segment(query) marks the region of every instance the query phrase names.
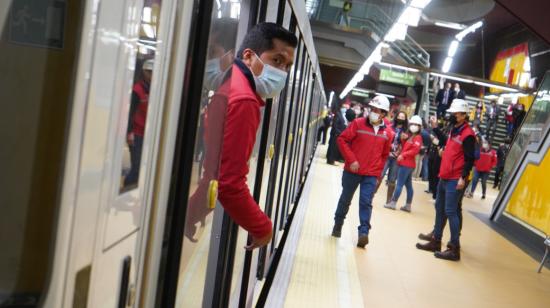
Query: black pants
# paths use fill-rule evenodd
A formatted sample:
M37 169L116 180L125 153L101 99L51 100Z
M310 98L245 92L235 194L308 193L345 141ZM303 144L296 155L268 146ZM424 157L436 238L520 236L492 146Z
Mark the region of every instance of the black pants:
M429 189L432 193L432 197L435 201L437 192L437 188L439 181L439 172L441 163L441 159L439 156L433 157L435 156L431 155L428 160L428 173Z
M331 134L327 151L327 163L335 163L333 162L342 160L342 157L339 150L336 140L338 136L339 135Z
M504 167L497 167L495 173L494 185L493 186L494 188L498 187L500 188L502 172L503 172Z
M321 142L322 140L322 144L325 145L326 143L328 128L328 127L323 126L319 127L319 128L317 132L317 142Z

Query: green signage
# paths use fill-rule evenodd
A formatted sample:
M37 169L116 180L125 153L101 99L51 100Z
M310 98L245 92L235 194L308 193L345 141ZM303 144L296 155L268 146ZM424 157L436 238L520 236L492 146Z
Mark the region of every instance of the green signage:
M381 69L380 72L380 80L403 85L412 86L415 84L415 75L412 74L407 72L395 71L387 69Z

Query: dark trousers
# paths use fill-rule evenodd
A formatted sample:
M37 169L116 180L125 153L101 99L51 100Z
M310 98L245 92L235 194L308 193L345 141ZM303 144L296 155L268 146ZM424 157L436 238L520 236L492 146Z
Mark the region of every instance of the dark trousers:
M436 199L437 189L438 184L439 180L439 173L441 162L441 160L439 156L435 157L429 157L428 169L428 173L429 189L432 194L434 200Z
M139 172L141 160L143 144L143 136L134 135L134 142L132 146L130 146L131 168L129 174L125 178L124 182L124 186L128 186L132 185L137 184L139 176Z
M473 182L472 180L471 194L473 194L474 193L477 186L478 181L481 180L482 188L482 195L485 196L486 192L486 186L487 180L489 176L489 172L480 172L476 170L474 172Z
M338 136L339 135L331 134L327 151L327 163L335 163L333 162L342 160L342 157L339 150L336 140Z
M497 167L495 173L494 183L493 188L500 187L501 178L504 167Z
M335 224L342 226L348 212L354 194L358 186L360 187L359 212L360 224L358 227L358 232L359 236L368 234L371 227L370 223L372 212L372 203L377 183L377 178L373 176L364 176L345 171L344 170L342 177L342 192L338 202L337 208L335 214Z
M326 143L328 128L328 127L323 126L319 127L319 128L317 132L317 142L321 142L322 140L322 144L325 145Z
M459 207L461 196L461 190L457 190L456 187L458 180L440 180L438 184L438 190L435 207L436 209L436 216L434 230L434 238L441 241L446 221L449 221L451 232L451 238L450 242L456 246L460 246L459 238L460 238L461 225L462 217L460 217L461 209Z

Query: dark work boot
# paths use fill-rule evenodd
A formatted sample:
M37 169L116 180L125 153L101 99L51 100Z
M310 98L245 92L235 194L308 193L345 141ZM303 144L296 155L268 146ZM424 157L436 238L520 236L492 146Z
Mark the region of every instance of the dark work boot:
M418 236L419 239L423 240L428 241L432 240L433 236L433 231L430 232L425 234L421 233Z
M361 248L365 248L365 247L368 243L369 242L368 235L359 235L357 246L357 247Z
M425 244L419 243L417 243L416 246L417 249L424 250L432 252L437 252L441 251L441 241L433 238L431 238L428 243L423 243Z
M342 225L338 224L335 224L333 228L332 235L334 237L339 238L341 237Z
M446 250L442 252L435 252L435 254L434 254L436 258L445 259L443 260L459 261L460 259L460 247L456 245L449 243L447 246L447 250Z

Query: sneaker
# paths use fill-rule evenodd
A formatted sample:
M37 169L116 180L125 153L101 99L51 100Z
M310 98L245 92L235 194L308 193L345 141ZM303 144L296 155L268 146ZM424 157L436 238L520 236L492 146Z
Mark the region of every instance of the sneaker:
M483 194L481 199L486 199L486 196L484 195Z
M410 213L411 211L411 204L406 204L406 205L401 207L400 210L403 211Z
M392 201L391 202L384 205L385 208L389 209L396 210L396 202Z
M471 193L466 193L465 196L467 198L473 198L473 194Z
M359 235L358 241L357 243L357 247L361 248L365 248L365 247L368 243L369 242L368 235Z
M342 225L339 225L335 224L332 231L332 236L334 237L339 238L341 237Z

